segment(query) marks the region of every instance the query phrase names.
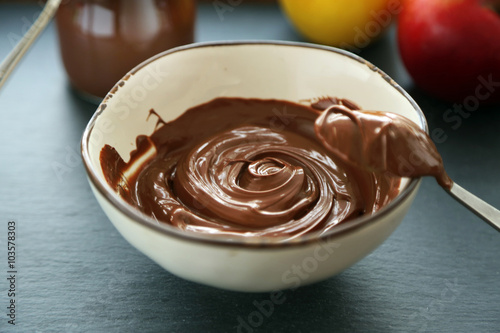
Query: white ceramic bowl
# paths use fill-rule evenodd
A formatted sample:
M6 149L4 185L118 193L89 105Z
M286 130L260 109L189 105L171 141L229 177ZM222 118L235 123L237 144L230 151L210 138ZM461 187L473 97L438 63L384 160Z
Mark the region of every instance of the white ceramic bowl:
M166 224L159 223L126 203L105 181L99 160L100 149L106 144L113 146L127 162L131 150L135 150L135 140L138 135L150 135L154 130L157 119L148 119L148 111L153 107L165 121L173 120L187 109L221 96L286 99L296 101L327 95L351 99L366 109L390 111L405 115L427 130L425 118L416 103L392 79L368 62L348 52L333 48L309 44L280 42L232 42L228 43L195 44L166 51L146 61L135 68L117 84L101 104L85 130L82 141L82 154L92 190L107 216L127 241L171 273L192 281L229 290L259 292L292 288L326 279L354 264L377 247L392 233L402 220L416 194L420 179L403 181L400 194L388 205L372 216L367 216L342 224L320 237L313 234L294 241L278 243L272 237L246 240L214 237L210 235L185 232Z

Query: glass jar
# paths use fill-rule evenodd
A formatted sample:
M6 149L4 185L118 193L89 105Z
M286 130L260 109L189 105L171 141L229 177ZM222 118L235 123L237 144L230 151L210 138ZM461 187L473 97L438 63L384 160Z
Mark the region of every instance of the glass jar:
M56 20L61 53L65 69L74 88L85 95L99 99L103 98L112 87L130 70L141 62L154 55L170 48L193 42L194 36L195 10L195 0L67 0L62 2L56 16Z

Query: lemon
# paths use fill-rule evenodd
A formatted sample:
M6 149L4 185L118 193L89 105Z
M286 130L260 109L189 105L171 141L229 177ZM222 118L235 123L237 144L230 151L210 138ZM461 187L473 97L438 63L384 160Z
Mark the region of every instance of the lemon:
M360 49L366 46L383 33L390 24L394 15L401 10L401 0L280 0L280 4L283 10L297 30L312 42L351 49L356 48Z

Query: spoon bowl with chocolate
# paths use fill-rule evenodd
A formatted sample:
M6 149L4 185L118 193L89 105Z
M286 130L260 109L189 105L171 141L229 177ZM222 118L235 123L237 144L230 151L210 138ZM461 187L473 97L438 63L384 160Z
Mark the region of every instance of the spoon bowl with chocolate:
M395 171L415 169L415 163L403 164L397 158L422 146L420 141L405 143L399 139L397 148L391 140L400 126L422 139L426 137L427 125L422 112L409 95L383 72L361 58L343 50L310 44L279 42L233 42L194 44L166 51L144 62L129 72L108 94L87 126L82 139L82 154L91 187L99 203L110 220L127 241L171 273L191 281L229 290L259 292L292 288L326 279L351 266L379 246L401 223L417 192L422 174L441 175L440 184L453 187L453 182L436 168L442 162L437 152L426 160L429 173L404 173ZM381 116L383 127L373 121ZM382 135L370 136L373 131Z

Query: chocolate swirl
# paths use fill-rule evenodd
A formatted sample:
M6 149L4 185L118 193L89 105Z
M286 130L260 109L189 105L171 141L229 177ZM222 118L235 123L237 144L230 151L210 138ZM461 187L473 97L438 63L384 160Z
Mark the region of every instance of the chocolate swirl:
M278 236L290 239L315 231L322 233L341 223L364 214L370 214L389 202L398 192L399 178L387 177L359 170L337 160L317 139L314 132L314 122L320 112L308 106L283 101L230 98L220 98L191 109L174 121L162 124L150 137L139 137L136 151L132 152L130 162L124 163L112 147L106 145L101 152L101 165L110 185L118 189L126 200L159 221L171 224L185 230L219 235L256 236ZM143 164L137 173L126 173L138 161ZM144 158L147 151L155 151L148 160Z
M199 212L213 219L219 219L248 228L268 228L286 224L286 228L301 229L308 229L324 219L335 209L338 222L357 209L354 198L346 191L348 181L329 159L321 160L314 159L311 149L302 144L298 144L301 138L293 133L279 133L266 128L256 127L241 127L221 134L197 146L179 161L174 180L174 190L181 201L190 207L198 207ZM288 145L290 141L298 143L293 146Z

